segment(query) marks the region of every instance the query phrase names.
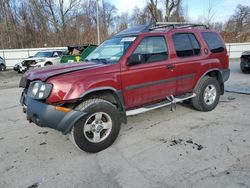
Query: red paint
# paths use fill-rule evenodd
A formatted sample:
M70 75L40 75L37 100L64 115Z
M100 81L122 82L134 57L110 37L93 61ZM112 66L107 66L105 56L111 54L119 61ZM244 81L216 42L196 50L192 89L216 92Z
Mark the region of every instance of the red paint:
M228 68L229 62L226 50L222 53L212 54L208 51L207 55L203 50L208 48L201 35L200 32L210 32L210 30L196 29L173 29L165 32L149 32L140 34L117 64L108 64L110 65L91 63L77 63L44 68L26 73L26 77L30 80L41 80L53 84L53 88L52 92L47 100L48 103L54 103L68 101L80 98L84 93L92 89L100 87L111 87L117 90L122 90L126 109L132 108L163 99L170 95L178 95L192 91L198 81L203 74L212 69L219 70ZM169 53L168 58L166 61L143 64L132 66L127 66L126 63L128 59L142 39L148 36L164 36L167 43ZM199 41L201 49L200 55L186 58L181 58L177 57L172 39L172 35L178 32L183 33L193 33ZM130 86L143 84L182 76L184 75L194 75L194 77L158 84L148 86L134 89L128 89ZM167 69L166 65L173 65L173 69ZM80 69L78 71L70 72L67 71Z

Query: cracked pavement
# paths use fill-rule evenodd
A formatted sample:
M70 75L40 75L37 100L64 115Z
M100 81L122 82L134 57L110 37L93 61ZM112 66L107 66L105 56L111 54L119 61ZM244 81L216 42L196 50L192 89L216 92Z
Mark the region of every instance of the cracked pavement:
M101 187L116 188L120 187L125 188L158 188L190 187L199 188L224 187L231 188L250 187L250 96L236 93L225 93L216 109L211 112L199 112L194 110L187 104L178 104L175 112L170 112L170 107L166 107L128 118L128 125L123 124L118 138L112 146L105 150L96 154L89 154L79 150L70 142L69 138L54 130L46 128L41 128L28 123L19 104L21 89L17 88L20 75L14 76L13 72L9 71L4 73L0 78L6 80L0 81L0 187L23 187L56 187L94 188ZM248 91L250 83L250 75L240 73L238 61L231 62L232 75L225 87L233 89L235 85Z

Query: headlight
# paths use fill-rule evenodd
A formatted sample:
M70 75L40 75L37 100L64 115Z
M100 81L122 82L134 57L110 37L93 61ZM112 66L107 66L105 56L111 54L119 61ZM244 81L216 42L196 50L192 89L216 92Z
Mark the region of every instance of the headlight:
M33 86L32 90L31 91L33 96L36 96L38 92L39 87L39 83L35 83Z
M32 81L30 85L28 91L28 95L33 98L36 99L45 99L49 96L52 89L52 85L50 84L44 83L41 81Z
M45 59L39 59L35 60L37 62L35 63L40 63L45 61Z

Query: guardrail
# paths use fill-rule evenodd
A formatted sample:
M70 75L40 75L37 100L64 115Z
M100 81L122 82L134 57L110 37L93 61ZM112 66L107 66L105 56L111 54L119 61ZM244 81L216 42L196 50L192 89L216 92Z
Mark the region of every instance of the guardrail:
M229 57L232 58L239 58L241 57L241 53L244 51L250 51L250 43L227 43L225 44L228 51Z
M39 51L44 50L65 50L68 48L64 47L54 47L50 48L37 48L19 49L6 49L0 50L0 56L4 58L6 62L7 67L13 67L15 64L20 62L27 58L27 57L32 56ZM228 52L230 58L240 58L242 52L245 51L250 50L250 43L226 43L226 45Z

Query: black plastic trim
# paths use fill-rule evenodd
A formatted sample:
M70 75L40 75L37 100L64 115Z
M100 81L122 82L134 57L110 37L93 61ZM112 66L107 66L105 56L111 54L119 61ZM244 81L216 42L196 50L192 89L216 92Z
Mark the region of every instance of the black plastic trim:
M222 81L225 82L229 79L230 75L230 69L225 69L220 71L222 76Z
M118 106L120 111L121 119L123 123L127 123L127 119L124 100L123 94L122 90L116 90L115 88L111 87L97 87L99 88L95 88L87 91L83 93L80 97L81 98L83 98L87 95L94 92L102 91L109 90L107 91L112 91L115 95L116 99L118 102Z
M87 113L74 110L70 110L72 111L66 113L66 112L59 111L55 109L55 106L47 104L31 98L31 97L27 96L27 94L23 92L22 96L20 101L23 106L25 105L26 107L27 119L32 122L41 127L48 127L59 131L65 134L69 133L70 131L77 121L78 121Z
M126 87L126 90L130 90L146 87L156 85L166 83L177 81L179 80L192 78L196 75L194 74L188 74L186 75L180 76L167 79L155 81L141 84L133 85L129 85L131 86Z

